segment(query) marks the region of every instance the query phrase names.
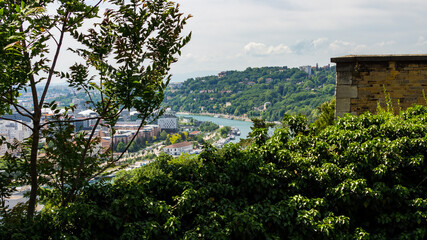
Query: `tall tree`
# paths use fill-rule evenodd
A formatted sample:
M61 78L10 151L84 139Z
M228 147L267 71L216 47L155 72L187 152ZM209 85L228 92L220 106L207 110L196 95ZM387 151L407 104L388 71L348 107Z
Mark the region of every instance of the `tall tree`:
M317 128L317 132L318 131L322 130L328 126L333 124L335 116L335 103L336 101L334 97L332 100L323 103L317 108L320 113L317 120L314 123Z
M183 36L182 30L190 15L186 16L179 11L179 5L166 0L132 0L128 1L116 0L100 0L90 4L83 0L9 0L0 2L0 115L0 119L15 121L31 129L32 135L24 145L29 149L28 154L22 154L21 161L25 163L28 183L31 187L27 215L30 220L34 213L40 184L47 184L54 187L54 194L60 194L58 205L65 205L74 200L80 190L91 178L100 174L122 157L123 153L117 157L112 154L103 154L95 146L100 142L96 130L102 127L110 130L110 136L114 135L114 125L123 109L135 108L139 113L142 120L138 132L154 112L157 116L162 113L160 106L163 96L163 92L170 79L168 72L172 63L176 62L182 48L190 39L190 35ZM58 110L55 102L47 102L47 96L53 80L61 78L65 79L72 88L86 93L90 100L87 105L97 113L96 117L84 119L94 121L93 129L88 133L73 134L72 123L80 120L75 120L70 113L74 111L75 106L71 106L63 111ZM61 55L66 50L75 55L76 62L65 72L60 71L58 66L63 66ZM18 99L22 91L29 91L32 96L33 108L27 108L19 104ZM3 116L13 110L31 120L31 125ZM44 137L52 143L50 147L45 145L46 156L41 159L38 147L40 140ZM46 108L54 113L50 118L44 114ZM89 21L95 24L89 29ZM105 10L99 10L104 3ZM95 95L101 96L97 101ZM56 11L49 11L56 7Z

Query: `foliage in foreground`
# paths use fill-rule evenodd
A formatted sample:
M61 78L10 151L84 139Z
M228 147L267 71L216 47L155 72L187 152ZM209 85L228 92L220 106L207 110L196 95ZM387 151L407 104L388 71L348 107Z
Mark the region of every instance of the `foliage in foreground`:
M183 158L173 159L165 155L158 158L156 162L119 179L113 184L96 184L85 189L83 196L67 208L46 209L38 215L35 225L26 228L20 225L4 226L0 231L4 237L10 238L12 233L25 234L45 240L49 235L54 239L277 239L425 239L427 235L427 170L426 162L427 146L427 107L415 106L395 116L385 111L377 115L365 114L359 117L347 115L319 132L307 127L303 118L288 116L283 128L276 129L274 136L268 137L266 128L254 130L252 145L244 149L231 144L221 149L209 147L197 158Z
M165 0L133 0L129 1L113 0L86 1L82 0L38 0L34 1L0 0L0 119L17 123L28 129L32 135L20 144L19 148L8 148L9 152L18 151L12 156L0 157L0 161L23 166L13 172L19 172L22 177L14 178L16 185L24 183L31 186L27 211L28 219L33 217L38 197L50 194L57 198L56 204L64 206L73 201L92 178L97 176L119 161L148 120L162 114L163 110L160 104L164 97L164 91L171 78L169 71L172 64L176 62L181 50L190 40L191 34L184 36L182 30L191 15L185 16L179 9L179 4ZM122 111L132 109L136 110L141 121L136 133L116 158L111 150L107 150L104 154L98 146L101 142L97 129L108 130L108 136L113 140L115 133L114 127ZM78 107L73 104L61 110L55 101L48 101L52 83L60 79L65 80L70 88L86 95L86 103L82 106L91 109L97 115L77 120L71 113ZM73 133L80 130L79 123L91 120L92 131ZM23 105L19 98L25 92L32 98L31 107ZM23 122L3 115L12 114L15 110L22 118L29 119L30 123ZM40 142L44 138L48 144L43 149L45 157L41 153ZM3 186L0 193L0 206L3 202L3 197L11 193L3 193ZM52 190L48 194L39 186L47 186ZM5 144L3 136L0 140L0 145ZM99 8L106 9L102 14ZM70 54L64 57L64 51Z

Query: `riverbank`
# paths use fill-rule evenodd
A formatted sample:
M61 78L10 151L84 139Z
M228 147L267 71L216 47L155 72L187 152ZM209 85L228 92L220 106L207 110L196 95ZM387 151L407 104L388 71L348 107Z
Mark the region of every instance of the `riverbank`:
M243 139L248 137L249 133L251 132L251 128L254 124L250 121L249 121L242 119L238 119L224 118L220 115L219 114L209 115L204 115L188 114L183 114L177 113L177 116L191 117L192 118L199 121L207 121L212 122L220 126L224 126L235 127L239 129L241 133L241 135L239 136L235 136L235 139L230 141L237 144L243 137Z
M177 112L177 114L182 115L190 115L205 116L216 117L233 120L237 120L249 122L252 122L250 118L243 116L237 116L225 114L211 113L199 113L181 112Z

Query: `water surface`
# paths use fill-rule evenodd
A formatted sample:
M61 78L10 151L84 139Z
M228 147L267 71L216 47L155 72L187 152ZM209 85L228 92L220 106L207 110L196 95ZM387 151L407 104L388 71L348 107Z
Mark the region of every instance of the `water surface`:
M178 117L190 117L199 121L209 121L214 123L218 125L234 127L239 128L241 135L236 137L235 139L230 142L236 143L239 142L241 138L247 138L248 135L251 131L250 127L252 127L254 123L244 121L228 119L216 117L208 116L197 115L177 114Z

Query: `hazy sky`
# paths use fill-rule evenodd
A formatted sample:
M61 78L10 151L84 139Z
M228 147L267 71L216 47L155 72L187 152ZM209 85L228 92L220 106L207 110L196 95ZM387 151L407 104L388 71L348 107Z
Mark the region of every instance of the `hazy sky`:
M314 65L318 62L320 66L329 64L331 57L353 54L394 54L427 53L427 0L422 0L178 0L182 12L193 15L186 26L187 31L192 31L192 40L183 50L182 55L172 69L173 81L183 81L189 77L202 76L209 74L215 74L224 70L243 70L248 67L275 66L286 66L293 67L303 65Z

